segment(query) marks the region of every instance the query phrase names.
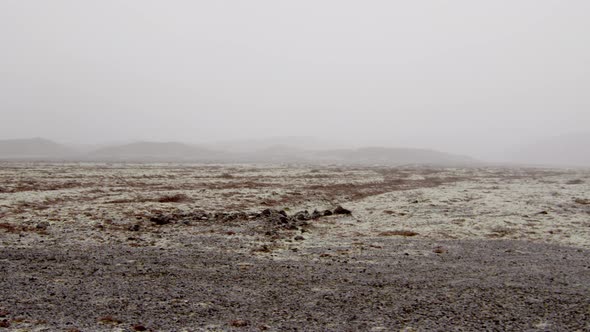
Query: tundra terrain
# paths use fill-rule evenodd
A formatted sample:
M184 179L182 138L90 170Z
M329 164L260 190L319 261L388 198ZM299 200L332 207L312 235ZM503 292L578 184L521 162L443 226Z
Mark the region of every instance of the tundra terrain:
M28 163L0 162L0 329L24 331L371 331L469 331L492 330L557 331L590 331L590 171L575 169L505 168L443 168L419 166L390 167L163 164L65 163Z

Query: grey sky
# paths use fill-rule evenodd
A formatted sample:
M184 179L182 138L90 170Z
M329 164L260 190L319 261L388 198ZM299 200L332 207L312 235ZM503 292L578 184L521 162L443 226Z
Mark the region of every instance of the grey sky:
M513 144L562 133L590 130L590 45L588 41L590 1L499 1L300 1L153 1L139 0L63 1L1 0L0 5L0 139L40 136L64 142L96 143L106 141L143 139L200 142L234 139L298 135L365 144L428 147L486 158Z

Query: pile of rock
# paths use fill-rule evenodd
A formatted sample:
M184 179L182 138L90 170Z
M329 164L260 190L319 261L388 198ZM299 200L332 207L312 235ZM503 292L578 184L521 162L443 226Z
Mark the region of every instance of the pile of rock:
M259 213L251 212L215 213L210 213L200 210L196 210L188 212L158 213L150 217L149 220L156 225L163 225L181 223L189 225L194 222L214 221L219 222L230 222L244 220L259 220L287 229L293 229L305 225L308 221L318 219L322 217L334 215L350 215L351 211L339 206L332 210L326 210L322 212L317 210L310 212L306 210L298 212L289 216L285 210L270 209L266 209Z
M203 211L196 210L198 211L185 212L163 213L159 213L152 216L149 219L151 222L157 225L164 225L176 223L180 223L189 224L192 222L199 222L206 221L211 219L211 215Z

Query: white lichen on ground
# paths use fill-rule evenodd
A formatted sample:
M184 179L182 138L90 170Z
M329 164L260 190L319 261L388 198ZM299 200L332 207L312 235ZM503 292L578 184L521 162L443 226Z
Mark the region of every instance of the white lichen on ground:
M310 248L327 243L341 243L350 250L379 244L365 243L367 238L411 235L435 240L450 239L513 239L545 242L590 248L590 171L582 170L485 168L370 167L316 166L220 165L158 164L61 164L1 163L0 168L0 226L0 245L24 246L35 241L126 242L130 236L125 231L115 232L150 214L180 211L205 210L211 212L253 212L268 208L283 209L290 213L302 210L322 210L342 205L353 211L353 215L328 217L312 223L313 232L304 234L305 242L297 243L298 248ZM227 227L212 225L199 229L165 228L137 237L137 245L175 246L174 234L195 232L226 233ZM27 227L32 232L9 232L12 226ZM289 249L295 245L287 240L281 248ZM234 229L240 237L242 229L238 224Z

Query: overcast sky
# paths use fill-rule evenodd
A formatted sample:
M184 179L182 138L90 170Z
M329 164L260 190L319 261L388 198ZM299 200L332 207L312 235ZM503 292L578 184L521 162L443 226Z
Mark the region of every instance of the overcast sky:
M428 147L482 157L491 156L508 146L542 137L590 130L590 1L494 0L417 1L269 0L264 1L88 0L1 0L0 5L0 138L44 137L63 142L93 143L144 139L197 142L280 136L311 136L329 140L395 146Z

